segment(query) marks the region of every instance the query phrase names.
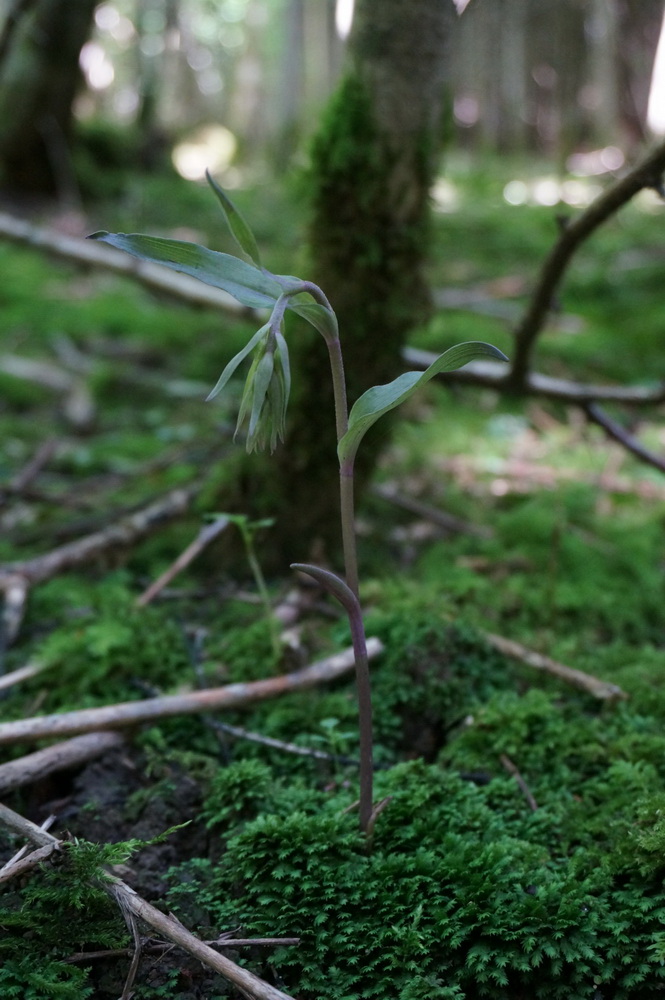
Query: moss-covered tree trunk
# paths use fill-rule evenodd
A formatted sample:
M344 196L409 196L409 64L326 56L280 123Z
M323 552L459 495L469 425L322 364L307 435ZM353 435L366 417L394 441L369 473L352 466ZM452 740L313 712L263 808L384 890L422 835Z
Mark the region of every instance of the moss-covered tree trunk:
M72 103L80 81L79 54L90 33L97 0L38 0L31 4L17 7L17 19L0 59L0 183L4 189L30 194L51 195L61 193L71 181L69 145L72 122Z
M407 333L428 309L428 295L423 273L428 244L429 193L437 167L442 140L447 41L455 14L452 0L358 0L345 75L327 109L313 143L311 174L310 273L305 275L323 287L339 318L351 404L367 387L388 381L401 372L400 351ZM289 338L294 354L294 398L290 408L288 438L270 472L266 503L277 519L275 531L285 558L331 555L339 544L338 487L332 393L326 348L319 336L300 329ZM376 459L378 439L369 437L360 454L358 468L360 481L365 481ZM379 432L385 440L387 426L384 421Z

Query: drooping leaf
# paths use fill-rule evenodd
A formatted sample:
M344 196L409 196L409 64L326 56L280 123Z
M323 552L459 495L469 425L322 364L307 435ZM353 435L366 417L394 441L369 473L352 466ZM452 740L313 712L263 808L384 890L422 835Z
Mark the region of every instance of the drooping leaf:
M459 369L469 362L484 357L490 357L496 360L504 361L508 360L502 352L491 345L481 342L469 342L452 347L435 360L424 372L407 372L401 375L390 383L373 387L366 391L354 404L349 415L348 430L338 443L338 456L341 463L353 459L362 438L369 428L383 415L396 407L412 395L417 389L439 373Z
M241 351L236 354L229 362L223 371L214 387L206 398L206 402L212 400L225 386L237 368L242 362L257 345L269 329L269 324L264 324L252 337Z
M324 306L316 302L309 302L292 299L289 302L289 308L294 312L306 320L320 333L326 338L338 336L338 327L335 314Z
M272 307L283 290L272 275L234 256L214 251L193 243L137 234L131 234L99 232L87 237L106 243L139 259L164 265L173 270L187 274L215 287L225 290L245 306L255 308Z
M244 218L225 192L217 183L207 170L206 177L208 182L218 199L230 230L240 248L253 262L257 267L261 267L260 254L253 232Z

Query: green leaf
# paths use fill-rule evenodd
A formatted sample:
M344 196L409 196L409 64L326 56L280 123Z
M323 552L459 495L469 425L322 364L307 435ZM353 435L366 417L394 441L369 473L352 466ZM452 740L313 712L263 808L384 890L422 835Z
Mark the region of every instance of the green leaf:
M234 256L210 250L197 244L146 235L98 232L88 237L106 243L135 257L153 263L162 264L173 270L187 274L208 284L225 290L245 306L255 308L272 307L283 290L272 275Z
M266 352L260 360L253 380L253 393L248 432L248 439L252 440L255 434L273 375L274 367L274 353Z
M214 387L206 398L206 402L212 400L225 386L240 364L257 345L269 329L269 324L265 324L252 337L241 351L236 354L226 366Z
M502 361L508 360L502 352L491 345L481 342L469 342L450 348L438 358L423 372L406 372L388 384L372 387L359 398L351 409L347 431L338 444L338 456L341 463L353 460L361 440L365 433L380 417L400 404L408 398L421 386L440 373L456 370L473 360L484 357L489 357Z
M241 249L253 262L257 267L261 267L260 254L253 232L241 214L223 190L206 170L206 177L208 182L218 199L227 223L232 234Z
M306 320L320 333L326 338L331 337L336 338L338 335L338 326L335 314L324 306L318 303L302 301L291 299L287 307Z

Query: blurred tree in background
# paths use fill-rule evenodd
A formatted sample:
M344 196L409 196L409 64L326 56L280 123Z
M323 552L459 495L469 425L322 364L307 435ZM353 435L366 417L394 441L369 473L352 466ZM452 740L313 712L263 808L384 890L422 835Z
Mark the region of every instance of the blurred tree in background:
M79 55L92 29L96 0L17 0L7 12L0 40L0 160L4 187L22 192L54 195L68 192L74 182L70 152L73 127L73 101L80 82Z
M166 153L178 140L189 138L197 149L181 168L189 176L200 177L205 165L219 169L233 164L285 168L317 125L321 110L338 83L353 3L348 0L85 0L1 0L0 5L0 179L5 189L53 193L69 186L76 130L96 121L134 132L136 160L155 158L155 141ZM451 138L469 149L540 151L563 160L581 145L616 143L624 147L644 138L646 108L654 56L663 13L663 0L469 0L454 0L461 14L447 62L452 99ZM360 2L355 17L364 19Z

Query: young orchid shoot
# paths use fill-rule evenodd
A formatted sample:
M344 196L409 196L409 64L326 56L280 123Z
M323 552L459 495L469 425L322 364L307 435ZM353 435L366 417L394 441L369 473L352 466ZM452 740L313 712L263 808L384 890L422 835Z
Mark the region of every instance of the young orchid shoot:
M323 336L328 350L335 403L337 447L340 475L340 519L346 579L314 566L297 563L294 567L312 576L343 604L349 619L353 640L359 708L360 740L360 826L366 833L371 827L373 811L372 713L369 672L359 590L354 519L354 463L358 448L367 430L382 416L410 397L415 391L439 373L453 371L474 360L487 357L506 362L506 356L494 346L480 342L465 343L447 350L424 372L406 372L388 384L369 388L348 411L342 351L336 315L320 287L292 276L274 274L263 267L255 237L246 221L219 185L208 174L208 180L218 200L228 226L245 259L186 242L134 234L97 233L90 237L122 250L142 260L158 263L224 290L248 308L270 309L270 318L224 368L208 399L222 392L243 362L251 358L237 418L236 435L246 428L246 450L274 449L284 439L291 378L284 320L289 309L306 320Z

